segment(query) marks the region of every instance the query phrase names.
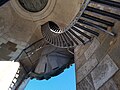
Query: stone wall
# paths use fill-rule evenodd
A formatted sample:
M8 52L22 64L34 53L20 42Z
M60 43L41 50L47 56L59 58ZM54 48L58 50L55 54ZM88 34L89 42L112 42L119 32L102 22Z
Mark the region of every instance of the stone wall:
M11 6L10 2L7 2L7 3L0 7L0 13L1 11L0 16L0 61L9 61L9 60L11 61L15 59L26 46L33 33L36 30L34 30L36 25L33 22L22 18L17 14L16 13Z
M77 86L77 90L120 90L120 55L120 22L116 22L114 26L111 30L112 31L116 33L118 35L115 37L111 36L107 34L101 32L99 37L95 38L94 39L93 41L88 43L87 45L83 46L84 45L78 46L76 47L74 51L75 53L75 57L76 71L76 75L77 81L76 79Z
M81 4L81 2L84 0L68 0L65 2L60 0L56 0L55 3L54 9L51 11L49 11L49 9L52 7L49 7L48 12L51 13L46 16L44 14L43 16L45 16L44 18L40 19L42 17L42 15L43 14L38 15L39 17L37 20L33 18L31 13L26 10L25 10L20 6L16 7L18 6L15 4L13 5L14 0L11 0L9 1L0 7L0 43L0 61L11 61L17 58L17 57L21 52L24 48L36 41L42 38L44 38L43 37L41 33L41 25L46 22L49 21L53 21L55 22L62 28L66 27L73 19L77 13ZM30 19L24 16L25 11L29 17L30 15ZM37 18L36 13L34 13L32 14L36 16L34 17ZM51 1L48 2L51 3L55 0L53 0ZM65 10L63 9L66 8ZM23 11L18 11L21 10ZM41 13L43 13L42 11Z

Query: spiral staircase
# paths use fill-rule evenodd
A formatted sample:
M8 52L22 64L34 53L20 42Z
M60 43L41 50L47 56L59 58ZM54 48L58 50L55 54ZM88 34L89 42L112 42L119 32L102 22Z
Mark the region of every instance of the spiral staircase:
M54 23L49 21L43 25L42 26L42 33L45 39L51 44L58 47L65 48L69 47L73 47L80 44L84 44L84 46L87 42L91 41L94 36L99 36L99 33L93 29L91 29L87 26L93 27L91 28L96 28L96 29L106 33L110 35L115 36L115 33L113 32L107 31L108 26L109 27L113 27L114 26L114 22L105 20L97 17L93 16L93 13L99 14L103 16L112 18L118 20L120 20L120 15L110 12L105 11L97 8L98 7L94 7L90 4L94 3L98 5L101 5L101 7L108 6L112 8L116 8L119 9L120 7L120 3L118 2L113 1L109 0L106 1L102 0L85 0L85 3L84 1L83 5L77 15L73 21L74 22L71 22L70 26L69 26L64 30L60 30L58 26ZM96 22L99 23L101 23L100 24L96 24ZM104 24L104 26L102 25L101 24ZM85 40L83 39L86 38ZM89 36L88 34L89 32ZM93 21L90 21L91 20ZM54 33L55 32L57 33Z
M113 32L108 28L110 28L114 27L115 23L115 21L119 21L120 19L120 15L115 11L116 9L119 10L120 8L120 2L117 0L84 0L84 1L82 4L78 13L74 19L66 28L62 30L55 22L51 21L46 22L46 23L41 26L41 30L43 37L43 39L41 39L25 48L19 55L15 60L16 61L20 62L21 66L16 74L11 84L9 90L17 90L17 89L22 83L25 80L29 77L32 79L32 78L36 78L40 80L44 79L48 79L59 74L63 72L65 68L67 68L72 64L74 63L73 56L74 58L74 53L73 49L78 45L85 45L93 40L94 37L99 37L100 32L104 32L106 34L110 35L114 37L118 34ZM47 57L46 61L44 62L40 62L44 66L40 66L42 67L42 70L38 70L39 72L40 73L37 72L36 67L41 67L37 64L39 63L39 58L42 61L46 60L44 59L45 55L53 55L53 57ZM51 59L56 57L54 56L57 55L61 57L61 58L57 60L55 59L52 64L47 63L49 62L48 59L51 58ZM106 6L114 10L110 11L107 11L102 8ZM0 0L0 6L1 6L8 0ZM48 49L49 50L46 49L47 47L53 50L51 50L49 51L52 51L47 53L45 52L50 50ZM63 62L61 59L63 56L65 59ZM22 76L20 73L20 72L24 73ZM18 81L14 82L14 80L15 79ZM110 18L110 20L109 20L105 18ZM100 17L96 16L98 15L102 17ZM20 75L16 76L18 73ZM62 53L57 53L60 52ZM41 59L43 58L44 60Z

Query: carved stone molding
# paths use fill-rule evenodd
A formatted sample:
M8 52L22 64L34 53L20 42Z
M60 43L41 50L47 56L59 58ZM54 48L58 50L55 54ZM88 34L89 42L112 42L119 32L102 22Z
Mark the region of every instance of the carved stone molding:
M38 12L43 10L46 6L48 2L48 0L18 0L21 6L25 9L31 12Z
M48 16L49 16L49 15L52 11L53 10L56 3L56 0L48 0L48 2L44 9L38 12L32 12L28 11L21 6L18 0L12 0L10 1L11 5L16 12L22 17L29 20L33 20L34 21L43 19Z

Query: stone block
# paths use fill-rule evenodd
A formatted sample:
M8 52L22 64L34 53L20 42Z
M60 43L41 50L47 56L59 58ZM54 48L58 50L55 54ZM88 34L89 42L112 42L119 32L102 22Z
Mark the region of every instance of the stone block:
M118 89L115 83L111 78L110 80L105 83L99 90L118 90Z
M21 40L21 45L24 46L28 45L27 44L26 42L22 42Z
M23 50L25 47L21 46L22 45L17 45L16 48Z
M97 60L100 61L104 58L102 57L106 57L104 56L106 55L108 51L111 46L111 44L110 44L113 39L113 37L109 35L107 36L106 37L102 43L95 52Z
M84 56L85 54L86 59L89 59L98 47L100 44L100 43L95 37L92 43L89 48L85 51Z
M89 75L79 83L77 85L77 90L95 90L92 80L90 75Z
M12 51L16 51L16 44L9 41L5 44L3 44L5 43L1 44L1 47Z
M0 58L7 60L9 60L11 57L8 56L12 51L9 50L4 48L0 48Z
M12 57L13 56L15 52L12 52L7 56Z
M16 43L15 39L9 37L7 40L11 42Z
M74 50L75 53L78 54L80 49L82 46L83 45L78 45L80 46L76 46Z
M79 82L87 76L93 69L94 67L95 69L95 67L98 63L97 58L96 60L96 56L95 58L94 56L90 58L90 60L85 63L82 67L77 70L77 84Z
M120 90L120 69L113 77L113 79L118 88L118 90Z
M8 55L11 56L10 60L15 60L19 55L22 51L23 50L17 49L16 52L12 52L12 53Z
M3 38L0 38L0 42L5 43L9 42Z
M110 56L113 60L118 66L120 69L120 43L113 48L112 49L109 53Z
M114 45L109 52L110 57L113 59L113 60L118 66L120 69L120 23L117 23L114 28L114 30L117 34L117 35L115 39L117 41L113 42L113 46Z
M74 51L75 55L75 60L76 60L82 56L89 46L90 46L91 42L89 43L88 43L85 45L83 45L76 47Z
M91 72L91 77L92 75L94 85L96 90L99 88L110 78L118 71L118 67L116 65L112 60L109 55L106 55L104 58L95 69Z
M81 55L81 57L76 60L75 58L76 70L77 70L83 66L87 61L84 55L85 54Z

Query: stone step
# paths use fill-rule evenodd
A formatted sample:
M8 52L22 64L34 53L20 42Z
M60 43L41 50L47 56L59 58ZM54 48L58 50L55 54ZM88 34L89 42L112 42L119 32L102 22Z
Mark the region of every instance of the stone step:
M85 27L80 25L81 24L76 23L74 26L79 28L90 33L94 35L99 36L99 32L98 34L97 32Z
M120 20L120 15L116 14L106 11L102 10L92 7L88 6L86 9L87 11L92 12L103 15L109 17L119 20Z
M68 30L72 35L73 36L79 40L81 42L83 43L81 44L85 44L85 41L81 38L71 29Z
M61 31L57 25L53 22L50 22L52 21L46 23L46 25L42 25L45 27L43 27L44 31L42 31L43 33L43 35L48 42L53 45L60 47L67 47L65 48L69 47L73 47L82 43L83 44L85 45L86 43L85 38L87 38L89 42L90 40L91 42L91 36L92 35L99 36L99 33L96 31L95 30L99 30L104 32L110 35L115 36L115 34L109 31L107 31L107 30L109 26L112 27L114 26L114 23L110 21L94 16L84 13L84 12L95 13L101 15L105 17L114 18L112 19L120 20L120 15L113 12L109 12L104 10L98 9L98 7L94 6L94 7L90 5L91 3L95 2L99 5L100 4L102 6L106 6L103 4L106 4L112 7L111 5L113 4L114 7L119 7L120 5L117 3L120 3L115 1L109 0L105 0L107 1L101 0L91 0L88 4L88 1L86 5L81 11L80 15L81 17L77 18L76 22L75 22L66 30L61 33L57 33L60 32L61 32ZM88 27L94 28L96 29L94 30L92 30ZM88 36L87 32L91 34L91 35L89 35ZM81 18L82 16L84 18ZM102 24L97 24L100 23ZM91 20L93 21L90 21ZM96 22L98 23L95 23Z
M81 35L82 35L88 39L91 40L91 37L78 29L75 27L71 27L72 30L73 28L73 30Z
M111 0L90 0L92 1L100 4L104 4L109 6L112 7L120 8L120 2L118 2Z
M96 24L85 20L79 19L78 22L84 24L98 29L101 28L105 30L107 30L107 27L102 27L104 26L98 25Z
M76 38L73 38L73 37L67 30L66 35L68 35L71 40L71 41L73 44L72 45L76 44L74 45L76 45L80 44L74 39Z
M83 17L97 22L110 26L114 26L114 23L103 19L101 19L97 17L93 16L83 13L82 16Z

